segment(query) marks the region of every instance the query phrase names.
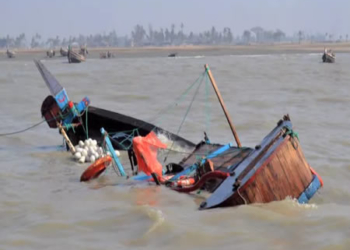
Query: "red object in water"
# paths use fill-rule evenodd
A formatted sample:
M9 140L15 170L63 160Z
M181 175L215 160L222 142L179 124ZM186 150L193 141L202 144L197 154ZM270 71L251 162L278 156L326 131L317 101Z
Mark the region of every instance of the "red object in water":
M182 187L173 187L172 189L179 192L183 192L188 193L196 190L202 187L205 183L207 181L211 179L226 179L229 175L230 174L225 172L219 171L213 171L205 174L201 177L198 182L191 186L180 188Z
M135 153L137 159L139 170L143 172L149 176L154 172L158 177L162 177L162 165L158 162L157 157L157 150L161 148L167 148L167 145L161 142L152 130L148 135L144 137L140 136L134 137L133 142L133 149Z
M80 180L81 182L88 181L92 179L97 178L106 168L111 162L112 160L111 156L107 155L107 156L101 158L97 160L86 169L82 175Z

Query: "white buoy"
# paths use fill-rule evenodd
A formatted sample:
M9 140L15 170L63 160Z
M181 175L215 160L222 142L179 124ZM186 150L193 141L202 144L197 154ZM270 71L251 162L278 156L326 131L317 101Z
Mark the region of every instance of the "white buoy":
M95 159L101 158L100 157L100 153L99 155L96 151L93 156L95 157Z
M80 147L84 147L84 142L80 140L79 143L79 145Z
M81 152L76 152L74 156L76 158L74 159L78 159L77 160L81 158L82 154L81 156Z
M93 154L90 158L90 160L92 163L95 162L96 158Z
M86 156L88 155L87 150L83 149L83 151L81 152L83 156L87 157Z
M115 150L115 154L119 157L120 156L120 152L117 150Z
M85 161L85 156L83 156L79 159L79 163L84 163Z

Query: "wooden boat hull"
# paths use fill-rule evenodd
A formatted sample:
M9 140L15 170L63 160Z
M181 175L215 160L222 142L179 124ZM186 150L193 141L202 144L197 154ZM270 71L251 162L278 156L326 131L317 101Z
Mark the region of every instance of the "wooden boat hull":
M10 58L15 58L15 53L16 52L8 51L6 53L9 59Z
M68 51L62 48L61 47L60 52L61 56L62 56L64 57L68 55Z
M282 200L288 197L299 199L313 182L315 177L306 161L298 140L292 130L292 124L286 116L271 133L265 137L261 144L256 147L254 151L237 166L230 169L230 175L213 193L206 201L201 204L201 209L205 209L224 206L234 206L243 204L260 203Z
M322 57L323 62L326 63L334 63L335 61L335 56L327 53L324 53Z
M85 57L84 56L77 53L73 51L69 51L68 56L67 54L68 60L68 62L71 63L80 63L85 61Z
M51 50L47 51L46 55L47 53L47 57L51 58L55 56L55 51L54 50Z
M100 129L103 128L114 133L111 137L111 140L114 148L120 150L125 150L131 146L132 138L128 139L133 130L140 135L145 136L152 131L158 134L163 134L180 146L192 148L195 144L181 137L174 134L154 125L138 119L118 113L106 110L91 106L88 109L81 118L82 126L76 127L74 131L72 129L67 131L68 136L74 145L78 144L79 140L86 140L86 129L88 133L88 137L97 140L100 145L102 141ZM74 123L78 121L73 121Z

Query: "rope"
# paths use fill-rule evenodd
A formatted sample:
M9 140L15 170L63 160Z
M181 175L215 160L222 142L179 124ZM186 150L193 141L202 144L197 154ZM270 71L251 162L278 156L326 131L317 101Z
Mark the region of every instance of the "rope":
M86 111L86 132L87 140L89 138L88 135L88 105L84 111L85 113Z
M202 79L198 85L193 97L189 106L187 109L182 121L177 131L176 135L178 136L179 133L186 119L188 114L191 109L193 103L197 95L199 88L201 85L203 81L203 76ZM164 161L165 163L169 154L169 151L168 153L164 159L163 163ZM175 141L173 141L170 147L170 149L172 149L174 142ZM203 75L204 77L204 74Z
M295 138L299 139L297 140L300 141L299 138L299 134L291 129L290 129L287 127L286 126L287 132L286 130L285 136L288 135L290 135L290 137Z
M0 134L0 136L7 136L17 134L22 133L38 126L47 120L43 119L43 120L27 128L17 131L6 133Z
M199 80L202 81L205 74L205 72L204 72L183 92L180 96L176 98L174 102L169 104L168 106L160 111L155 115L149 119L150 121L155 120L156 120L162 117L162 115L168 111L172 106L176 106L183 101L183 100L194 86L198 83ZM161 122L160 123L161 125Z

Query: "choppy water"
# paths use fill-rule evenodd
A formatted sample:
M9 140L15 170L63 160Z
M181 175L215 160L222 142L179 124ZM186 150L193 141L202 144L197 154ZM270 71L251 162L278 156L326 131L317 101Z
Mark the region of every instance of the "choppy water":
M86 63L69 65L64 59L45 60L45 64L66 89L71 99L79 101L87 94L93 105L144 119L176 132L192 96L191 92L180 104L158 119L151 119L185 90L203 71L203 63L209 63L244 146L253 146L258 144L284 114L289 113L308 161L323 177L325 185L308 205L299 205L292 200L231 208L196 211L201 198L173 192L165 187L137 186L123 182L110 172L97 181L86 184L79 182L80 175L89 164L80 165L71 160L69 154L61 149L62 139L56 131L43 124L24 133L0 138L0 249L346 249L350 249L350 108L350 54L337 54L337 62L333 64L322 64L320 54L280 54L261 56L205 56L172 58L152 57L115 58L111 60L88 59ZM40 121L40 109L42 101L50 93L30 57L24 59L0 60L0 134L26 128ZM202 139L204 129L214 143L234 141L210 86L208 99L204 83L180 134L196 142Z

